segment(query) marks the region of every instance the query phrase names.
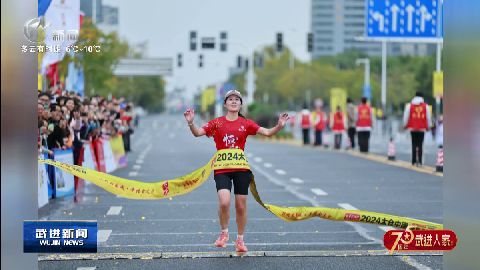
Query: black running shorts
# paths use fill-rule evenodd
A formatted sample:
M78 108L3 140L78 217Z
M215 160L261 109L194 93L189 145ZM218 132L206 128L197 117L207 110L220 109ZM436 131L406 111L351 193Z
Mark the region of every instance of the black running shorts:
M248 190L251 179L252 180L253 176L251 171L238 171L232 172L222 173L214 175L214 179L216 183L217 192L222 189L228 189L231 193L232 184L232 180L233 182L234 190L234 194L243 195L248 195Z

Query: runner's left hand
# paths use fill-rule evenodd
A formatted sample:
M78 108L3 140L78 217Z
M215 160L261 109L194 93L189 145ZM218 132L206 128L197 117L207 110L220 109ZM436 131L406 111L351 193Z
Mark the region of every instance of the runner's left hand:
M285 113L281 114L278 121L278 125L283 128L289 119L289 117L288 113Z

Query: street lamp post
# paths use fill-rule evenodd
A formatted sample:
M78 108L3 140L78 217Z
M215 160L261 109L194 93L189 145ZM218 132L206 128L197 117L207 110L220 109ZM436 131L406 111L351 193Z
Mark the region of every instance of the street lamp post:
M369 100L371 99L371 95L370 76L370 60L367 58L363 58L361 59L357 59L356 61L356 65L357 65L365 64L364 81L363 96L367 98Z

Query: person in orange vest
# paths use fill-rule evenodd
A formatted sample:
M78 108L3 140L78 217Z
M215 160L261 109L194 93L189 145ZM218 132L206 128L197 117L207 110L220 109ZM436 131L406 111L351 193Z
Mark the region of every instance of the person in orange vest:
M315 120L314 119L315 136L315 140L314 145L316 146L320 146L323 144L322 139L322 134L324 129L325 129L328 122L328 118L326 114L319 105L316 109Z
M331 124L331 128L334 134L334 148L337 149L341 149L342 135L345 130L345 116L341 110L341 106L337 106L336 111L333 116L332 119Z
M406 104L404 112L403 119L405 129L409 129L411 133L412 147L412 166L421 166L422 164L423 144L425 132L428 131L431 126L431 117L430 112L428 109L428 104L424 102L423 93L417 92L414 97L410 103Z
M304 105L304 109L301 112L301 125L303 136L303 144L306 145L310 144L310 137L311 117L311 112L307 109L307 105Z
M365 153L369 153L369 144L370 134L372 129L373 117L373 112L371 108L367 103L367 98L362 96L361 104L357 106L356 115L355 114L356 124L356 128L358 139L358 143L360 152Z

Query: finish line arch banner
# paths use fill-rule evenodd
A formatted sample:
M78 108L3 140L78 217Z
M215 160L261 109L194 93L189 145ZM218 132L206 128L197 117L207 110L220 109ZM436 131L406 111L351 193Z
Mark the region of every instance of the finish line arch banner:
M56 197L61 197L75 194L74 193L74 175L68 173L63 171L56 166L55 171L54 185ZM74 164L73 153L72 149L61 150L56 148L53 152L54 152L54 161L72 165Z
M240 149L228 149L218 151L206 165L186 175L174 179L155 182L144 182L125 179L79 166L48 160L39 160L40 163L46 163L56 167L81 178L86 179L111 193L132 199L142 199L146 200L163 199L186 194L194 190L204 183L208 178L213 170L230 168L235 169L239 168L244 169L250 169L243 151ZM262 201L256 187L254 179L251 180L250 187L251 194L260 205L273 214L283 220L288 221L297 221L309 219L315 217L337 221L347 221L367 223L378 225L385 225L404 229L408 227L415 229L443 229L443 225L431 222L393 215L360 210L349 210L334 208L303 206L284 207L265 203Z

